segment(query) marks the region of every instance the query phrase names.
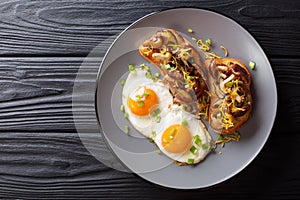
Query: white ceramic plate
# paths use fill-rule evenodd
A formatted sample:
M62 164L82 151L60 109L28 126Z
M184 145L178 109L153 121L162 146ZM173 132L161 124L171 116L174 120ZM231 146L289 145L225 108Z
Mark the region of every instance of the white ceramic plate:
M263 50L253 37L242 27L234 21L220 14L206 10L189 8L182 8L168 10L148 15L138 20L121 33L111 46L104 58L98 76L96 100L97 113L104 137L109 147L119 160L129 169L143 178L153 183L167 187L185 189L191 189L208 187L226 180L238 173L252 161L262 149L271 131L275 118L277 106L277 95L275 79L269 62ZM234 142L226 144L225 148L218 148L217 152L222 150L222 154L212 153L200 164L193 166L179 166L171 162L166 156L157 154L155 145L144 138L131 127L130 135L126 135L122 130L125 125L130 123L124 117L120 109L122 88L118 81L125 77L128 72L128 63L137 65L148 62L137 52L139 45L157 31L165 28L171 28L181 33L185 33L187 37L210 38L214 44L216 53L222 55L223 51L217 48L222 45L228 48L231 57L238 59L247 64L251 61L256 61L256 68L252 72L252 93L254 101L254 105L251 117L240 130L241 139L238 143ZM193 35L187 33L187 28L193 28ZM216 139L216 135L212 132L212 136Z

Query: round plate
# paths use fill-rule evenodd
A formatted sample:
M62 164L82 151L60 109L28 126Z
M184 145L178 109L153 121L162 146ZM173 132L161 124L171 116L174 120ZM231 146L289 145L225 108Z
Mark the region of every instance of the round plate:
M114 42L105 56L99 71L96 95L96 105L98 118L105 139L110 149L128 169L149 181L169 188L191 189L208 187L226 180L238 173L243 169L253 160L263 147L271 131L275 118L277 106L277 94L274 76L269 62L261 47L247 31L237 23L226 17L211 11L189 8L182 8L168 10L148 15L140 19L128 27ZM224 148L218 147L217 152L221 150L222 154L212 153L203 161L199 164L194 166L178 166L165 156L156 152L157 147L141 136L130 126L130 135L124 134L124 126L129 124L120 110L122 88L119 81L125 78L128 72L128 64L140 65L147 62L138 52L139 45L157 31L164 28L174 29L189 38L193 37L205 39L210 38L214 46L214 51L221 56L225 53L218 48L221 44L227 48L231 57L241 60L246 64L253 60L256 64L255 70L251 70L252 76L252 92L254 103L251 118L240 128L241 138L240 142L228 142ZM218 137L208 126L208 128L214 138ZM192 34L187 32L188 27L194 29Z

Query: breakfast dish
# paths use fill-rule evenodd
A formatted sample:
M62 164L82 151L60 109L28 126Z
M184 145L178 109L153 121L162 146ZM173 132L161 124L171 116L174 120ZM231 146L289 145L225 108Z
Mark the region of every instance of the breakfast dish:
M202 120L208 119L210 127L217 133L222 134L234 133L247 121L252 109L252 98L250 89L251 81L251 74L247 67L240 61L230 58L221 58L214 53L208 52L211 41L205 44L200 40L193 39L197 46L206 57L203 63L201 56L192 44L173 29L163 29L156 32L139 46L139 53L158 68L161 74L157 73L153 76L149 66L143 64L138 68L131 64L128 65L129 75L123 83L122 102L122 110L135 129L147 138L151 139L164 154L180 165L195 164L204 159L217 144L224 144L232 140L239 141L241 135L226 137L214 142ZM208 117L200 118L201 114ZM125 132L129 132L127 127ZM225 54L228 55L228 49Z
M276 116L277 98L276 85L271 66L263 50L253 37L242 27L231 19L217 13L201 9L185 8L178 8L150 14L140 19L124 30L111 46L104 57L99 71L96 94L96 109L102 135L101 136L118 160L131 171L147 181L169 188L192 189L209 187L227 180L243 170L259 153L268 139ZM163 81L168 74L164 72L163 65L168 70L173 70L172 63L159 65L141 55L140 46L161 30L174 30L193 45L201 57L199 67L205 69L199 72L205 83L204 93L208 93L208 97L212 96L208 102L207 115L202 115L197 105L195 111L191 110L183 110L183 101L178 100L170 88L171 84ZM202 53L193 42L193 37L199 37L205 41L210 38L212 43L211 48L217 55L224 57L224 50L219 48L221 46L226 47L228 56L239 60L247 65L249 61L254 61L256 65L255 69L251 71L251 83L246 72L239 66L236 71L243 71L237 86L243 88L244 92L237 97L234 101L246 102L247 108L240 105L236 106L245 110L234 116L237 120L236 126L227 128L227 132L239 130L241 138L238 142L227 142L224 148L220 145L212 152L215 142L219 140L219 136L228 137L232 134L226 132L226 127L222 125L209 114L214 112L216 117L221 107L210 107L216 102L230 96L231 83L225 88L227 92L219 96L220 85L214 74L208 73L208 67L230 68L222 58L202 56ZM134 82L125 96L130 96L134 100L150 97L146 89L150 89L158 94L158 106L166 100L167 107L163 106L146 120L139 118L132 117L128 105L128 100L123 99L124 85ZM165 148L166 144L176 130L181 131L183 124L187 124L191 137L184 137L188 142L192 138L192 143L187 142L181 148L169 149ZM127 78L133 74L128 68L128 64L136 65L136 72L147 78L148 84L144 79L138 84L134 81L127 82ZM231 75L214 69L215 75L220 75L224 81ZM139 65L144 63L150 66L151 76L145 72L146 68ZM161 72L156 81L152 79L156 72ZM204 145L199 145L197 133ZM144 127L140 127L141 121L146 121ZM189 28L193 28L192 32L187 32ZM195 155L191 152L198 152L200 155ZM251 111L251 118L246 117ZM163 98L160 97L160 93L164 93ZM206 128L201 128L204 123ZM215 85L217 89L211 89ZM194 126L194 118L197 122ZM149 109L151 114L153 109ZM177 166L183 164L187 166ZM220 101L217 105L221 105Z

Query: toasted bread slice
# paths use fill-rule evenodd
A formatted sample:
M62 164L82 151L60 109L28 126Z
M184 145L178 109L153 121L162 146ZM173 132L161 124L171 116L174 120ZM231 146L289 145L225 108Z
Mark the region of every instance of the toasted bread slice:
M251 80L250 72L247 67L241 61L234 59L230 58L226 58L220 59L217 58L213 59L209 59L205 61L207 67L208 75L209 89L211 96L211 101L209 109L209 123L213 130L217 132L222 134L226 134L234 132L238 130L248 119L252 109Z

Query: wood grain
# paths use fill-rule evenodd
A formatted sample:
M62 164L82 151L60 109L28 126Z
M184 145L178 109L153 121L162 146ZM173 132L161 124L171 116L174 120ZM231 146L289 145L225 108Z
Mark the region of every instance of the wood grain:
M228 0L218 1L185 2L172 0L155 2L143 0L144 1L119 1L115 0L111 1L42 1L10 0L0 3L0 55L8 55L12 54L21 56L28 55L44 55L53 56L70 55L85 56L98 44L101 46L104 54L111 43L116 36L129 25L139 18L150 13L176 7L196 7L208 9L224 14L235 20L248 29L261 44L269 56L291 56L297 57L300 53L300 37L299 18L296 17L299 12L300 3L297 0L292 3L284 3L283 1L273 0L271 4L253 0L249 1ZM264 29L260 28L264 25Z
M0 196L5 197L28 199L38 199L42 198L51 199L56 199L60 198L67 199L89 198L98 199L151 199L155 198L164 199L171 197L183 198L188 195L191 198L203 195L208 198L217 199L238 199L246 197L250 198L259 195L261 199L267 198L278 199L297 199L300 194L298 189L299 179L299 172L300 162L292 156L291 152L299 152L299 145L291 145L295 142L300 142L299 134L293 137L293 141L283 135L276 135L272 133L270 138L266 146L256 159L241 173L227 181L208 190L199 190L185 191L165 189L148 183L132 174L125 173L110 169L104 166L87 153L77 137L75 133L25 133L14 133L9 132L1 134L0 141L1 156L0 163L1 169L7 169L0 174ZM283 164L274 165L272 160L276 160ZM18 140L11 140L12 136ZM9 143L8 147L5 143Z
M294 171L300 167L299 161L293 159L291 152L299 153L299 145L293 145L300 142L299 131L300 118L295 108L299 107L300 97L299 92L294 92L299 86L299 68L300 60L271 59L278 86L279 103L288 100L286 106L279 107L277 119L269 140L263 150L255 161L240 174L222 184L216 186L211 190L196 190L188 192L165 189L151 184L131 174L110 169L99 162L86 150L76 132L72 118L72 87L77 72L84 58L80 57L58 58L47 57L43 58L0 58L0 85L8 82L12 85L4 90L1 97L0 108L0 195L9 198L34 199L47 198L52 199L56 198L71 199L77 198L118 199L151 199L156 198L165 199L170 196L184 197L188 195L194 196L203 195L210 198L237 199L247 196L253 196L253 192L276 199L295 199L299 194L297 187L299 183L299 171ZM87 62L90 66L84 78L79 81L92 83L99 66L99 58L89 58ZM93 123L94 117L92 109L88 103L81 110L85 116L82 120L82 124ZM285 165L274 165L272 160L277 160ZM13 91L9 88L19 88ZM281 181L271 181L277 178ZM41 94L35 90L43 91ZM293 76L289 75L292 70ZM26 91L26 96L22 93Z
M90 95L91 101L81 104L73 108L83 113L82 124L88 123L94 120L94 116L83 114L88 111L94 111L93 102L93 94L81 94L73 93L73 87L75 78L84 58L82 57L73 57L61 58L45 57L43 58L0 58L0 84L2 92L0 98L0 131L18 131L26 129L28 131L58 131L62 130L66 131L75 129L72 114L72 95ZM270 59L272 65L277 83L279 107L278 112L278 116L284 115L284 118L279 118L285 123L277 123L283 128L294 132L295 134L300 131L300 117L298 113L300 105L300 94L299 90L300 76L300 59ZM81 80L75 80L84 83L88 83L92 86L96 81L96 75L102 58L87 58L84 73Z

